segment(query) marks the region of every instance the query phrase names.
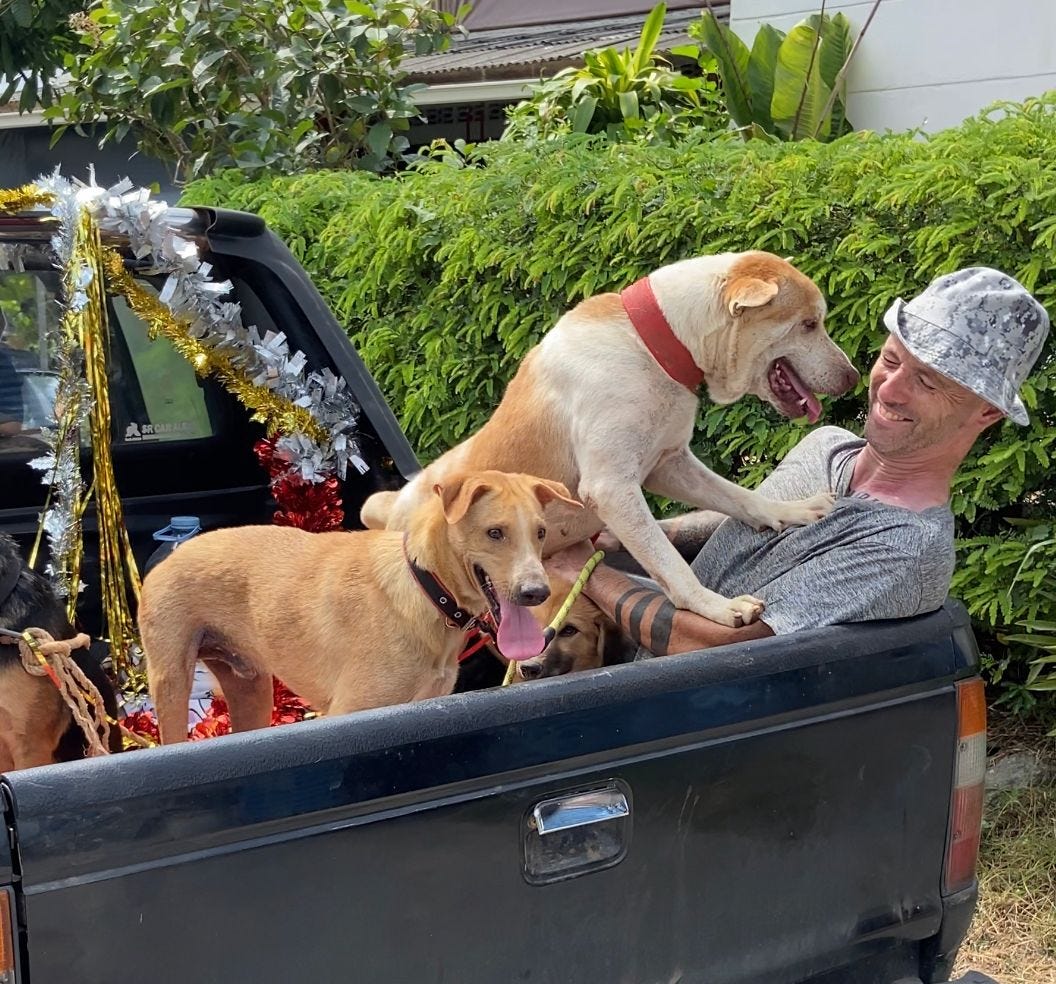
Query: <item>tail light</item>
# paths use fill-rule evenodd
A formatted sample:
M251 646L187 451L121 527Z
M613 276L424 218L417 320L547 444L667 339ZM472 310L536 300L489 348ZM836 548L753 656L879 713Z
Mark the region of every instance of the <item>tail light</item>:
M984 684L980 678L957 683L958 734L948 842L944 868L943 890L945 894L953 894L970 886L974 882L981 835L986 764L986 710Z
M13 919L14 915L14 907L11 889L3 887L0 891L0 984L13 984L16 980L16 955L14 942L15 938Z

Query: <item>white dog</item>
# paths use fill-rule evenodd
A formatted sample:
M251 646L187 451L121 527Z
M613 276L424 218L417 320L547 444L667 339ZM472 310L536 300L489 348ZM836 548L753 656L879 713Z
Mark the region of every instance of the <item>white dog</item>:
M523 361L493 416L480 431L435 461L397 492L379 492L366 501L360 516L366 527L403 529L414 508L452 471L491 469L527 473L564 483L587 507L581 521L550 524L545 549L547 555L607 527L678 606L730 627L753 622L764 609L760 600L746 596L729 600L703 587L653 519L641 487L698 508L716 510L759 528L777 530L814 521L831 510L832 496L822 495L796 502L774 501L720 478L689 451L702 382L711 401L725 405L753 392L787 416L817 420L822 412L815 392L840 396L858 383L859 375L825 331L826 304L817 286L788 262L764 251L693 258L660 268L620 294L604 294L587 299L565 314Z

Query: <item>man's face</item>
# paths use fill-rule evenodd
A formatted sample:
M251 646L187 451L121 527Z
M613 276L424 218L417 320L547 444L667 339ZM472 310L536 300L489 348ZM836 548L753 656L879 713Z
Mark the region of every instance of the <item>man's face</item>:
M895 457L931 448L941 449L954 438L974 438L990 421L980 417L991 407L984 400L916 359L895 336L889 335L870 374L868 414L865 427L866 440L879 452Z

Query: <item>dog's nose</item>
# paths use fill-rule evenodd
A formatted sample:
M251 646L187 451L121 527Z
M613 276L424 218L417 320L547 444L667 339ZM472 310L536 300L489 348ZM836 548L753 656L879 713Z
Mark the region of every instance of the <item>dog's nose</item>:
M844 371L844 382L840 392L845 393L857 385L861 377L857 370L852 367L847 367Z
M518 671L523 680L532 680L540 678L543 674L543 664L536 662L526 661L518 664Z
M551 593L549 586L545 583L529 584L521 585L515 594L513 599L516 604L524 606L535 606L540 604L547 600Z

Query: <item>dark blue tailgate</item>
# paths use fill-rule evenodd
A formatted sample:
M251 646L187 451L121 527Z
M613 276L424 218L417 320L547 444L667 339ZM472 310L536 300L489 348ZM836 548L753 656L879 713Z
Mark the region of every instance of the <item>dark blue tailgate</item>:
M898 624L841 627L495 691L481 692L207 742L13 774L3 778L17 837L32 984L92 984L136 972L156 982L381 982L487 984L514 982L790 982L873 955L915 969L918 941L936 934L942 913L940 887L956 729L953 679L968 672L963 608L952 605L934 615ZM540 801L598 789L622 792L630 815L544 836L532 829L532 810Z

